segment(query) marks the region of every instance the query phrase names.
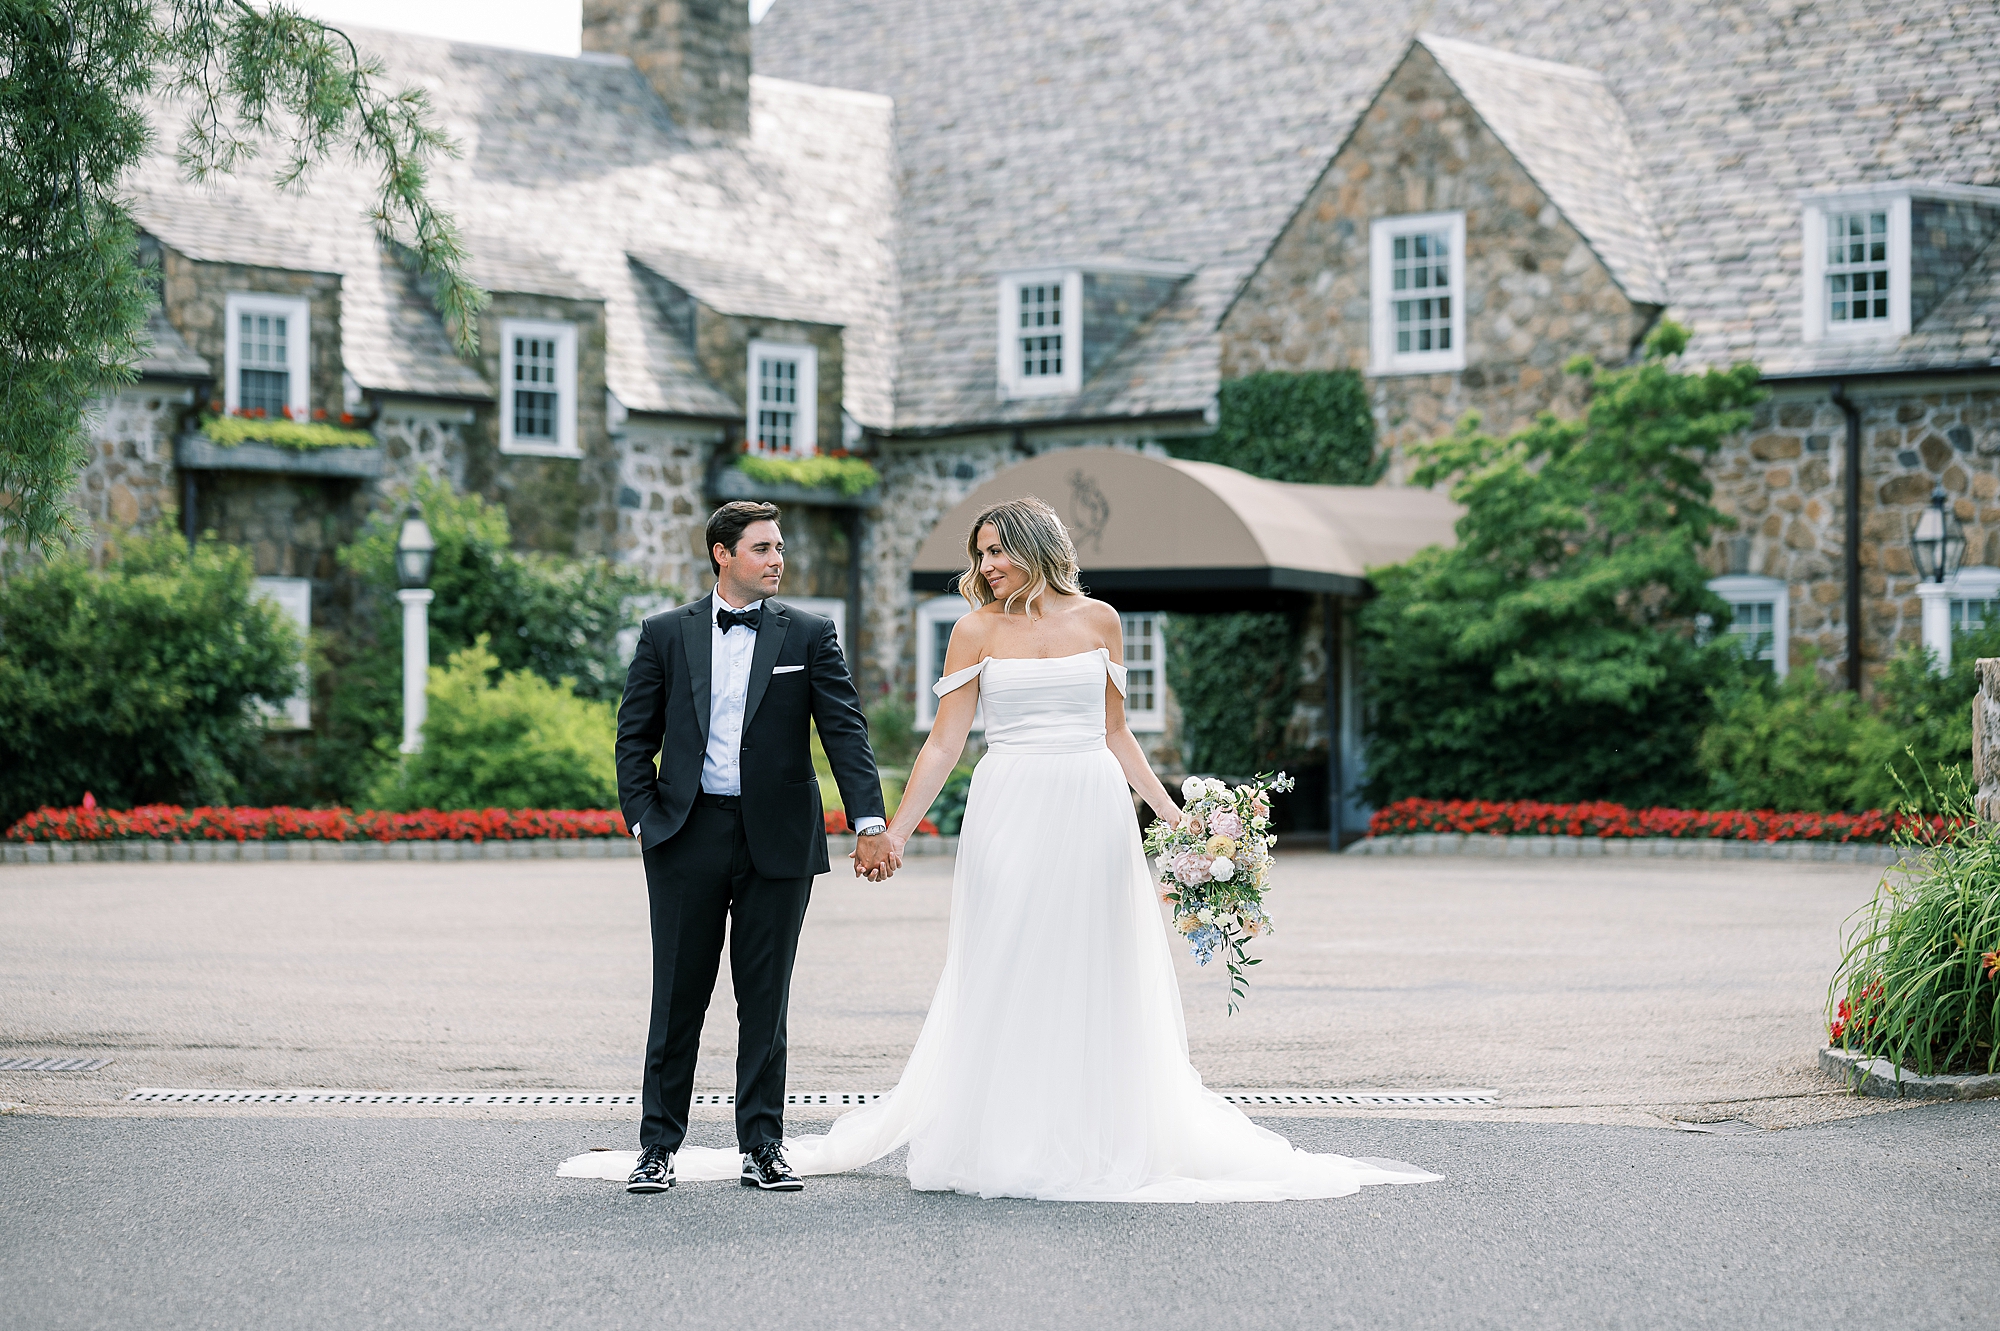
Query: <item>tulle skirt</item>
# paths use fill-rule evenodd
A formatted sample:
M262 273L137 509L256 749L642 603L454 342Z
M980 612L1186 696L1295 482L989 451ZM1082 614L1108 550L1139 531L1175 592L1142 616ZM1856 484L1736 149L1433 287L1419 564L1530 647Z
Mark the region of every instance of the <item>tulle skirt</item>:
M786 1153L797 1173L817 1176L852 1170L907 1144L910 1186L990 1197L1136 1202L1262 1201L1343 1196L1369 1184L1416 1183L1438 1177L1403 1163L1300 1152L1204 1087L1191 1063L1169 944L1121 769L1102 742L1078 752L989 752L975 770L958 847L946 960L928 1016L900 1080L884 1098L840 1117L826 1134L787 1139ZM742 1158L734 1151L684 1147L674 1161L681 1181L735 1177ZM624 1179L636 1154L599 1151L564 1162L563 1176Z

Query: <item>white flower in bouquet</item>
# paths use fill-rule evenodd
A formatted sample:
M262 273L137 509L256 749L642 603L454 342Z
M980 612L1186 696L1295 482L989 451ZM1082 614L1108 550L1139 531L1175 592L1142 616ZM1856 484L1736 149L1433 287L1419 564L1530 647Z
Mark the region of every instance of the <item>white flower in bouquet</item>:
M1209 869L1210 876L1216 881L1221 882L1229 881L1234 876L1235 866L1231 859L1227 857L1218 857L1210 864Z
M1227 798L1231 791L1226 783L1218 779L1210 778L1205 783L1205 788L1208 794L1216 797Z
M1182 784L1181 792L1184 800L1191 801L1201 798L1207 792L1207 784L1204 779L1197 776L1189 775Z
M1211 909L1204 907L1196 913L1195 918L1202 924L1213 924L1215 917L1214 913Z

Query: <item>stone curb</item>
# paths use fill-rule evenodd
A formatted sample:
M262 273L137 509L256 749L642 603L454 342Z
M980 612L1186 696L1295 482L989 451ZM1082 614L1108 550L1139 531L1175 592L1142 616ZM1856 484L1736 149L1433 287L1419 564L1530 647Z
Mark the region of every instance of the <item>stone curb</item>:
M1901 863L1908 852L1899 847L1870 844L1805 841L1770 842L1712 838L1638 838L1423 833L1408 835L1369 837L1347 846L1344 855L1455 855L1491 857L1632 858L1661 858L1718 860L1772 860L1889 865Z
M0 843L0 864L98 863L369 862L396 861L447 862L474 860L639 858L638 842L628 837L605 838L543 838L506 840L310 841L205 841L125 840L120 841ZM906 849L906 857L955 854L957 837L913 837ZM853 848L853 836L829 836L829 857L842 860Z
M1867 1057L1855 1051L1828 1047L1819 1052L1819 1066L1862 1096L1885 1098L1915 1098L1968 1100L2000 1096L2000 1074L1961 1075L1924 1077L1902 1073L1891 1060Z

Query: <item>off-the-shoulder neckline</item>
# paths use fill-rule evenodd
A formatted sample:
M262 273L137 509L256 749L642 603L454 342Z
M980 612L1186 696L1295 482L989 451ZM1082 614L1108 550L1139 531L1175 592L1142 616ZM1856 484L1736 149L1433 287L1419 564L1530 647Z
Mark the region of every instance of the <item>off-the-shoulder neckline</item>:
M982 658L981 663L992 662L1031 661L1063 661L1101 653L1109 657L1109 648L1101 647L1057 657L1000 657L988 656Z

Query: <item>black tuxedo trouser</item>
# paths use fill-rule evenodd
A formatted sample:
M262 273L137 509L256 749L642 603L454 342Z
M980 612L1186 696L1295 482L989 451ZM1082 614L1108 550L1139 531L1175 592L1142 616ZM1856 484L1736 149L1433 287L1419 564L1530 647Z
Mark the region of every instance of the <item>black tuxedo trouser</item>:
M812 877L765 879L753 867L739 809L696 804L678 833L643 853L649 893L654 967L652 1007L642 1089L641 1147L660 1145L677 1152L686 1134L701 1029L718 974L726 921L739 1027L735 1118L740 1150L783 1139L789 987Z

